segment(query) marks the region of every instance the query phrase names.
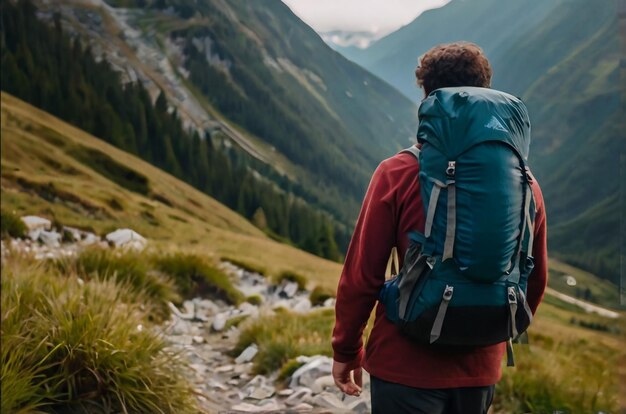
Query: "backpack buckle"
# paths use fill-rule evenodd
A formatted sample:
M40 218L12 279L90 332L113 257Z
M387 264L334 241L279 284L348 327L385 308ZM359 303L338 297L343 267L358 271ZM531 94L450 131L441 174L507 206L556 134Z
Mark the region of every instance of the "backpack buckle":
M455 161L448 161L448 166L446 170L446 174L449 178L454 177L455 173L455 169L456 163Z

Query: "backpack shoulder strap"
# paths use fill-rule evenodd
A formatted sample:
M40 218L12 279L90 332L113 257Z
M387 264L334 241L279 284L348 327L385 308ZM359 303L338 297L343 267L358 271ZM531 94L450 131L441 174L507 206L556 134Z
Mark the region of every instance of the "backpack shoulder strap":
M400 153L407 153L412 154L415 158L419 160L420 149L417 146L413 145L411 147L401 150Z

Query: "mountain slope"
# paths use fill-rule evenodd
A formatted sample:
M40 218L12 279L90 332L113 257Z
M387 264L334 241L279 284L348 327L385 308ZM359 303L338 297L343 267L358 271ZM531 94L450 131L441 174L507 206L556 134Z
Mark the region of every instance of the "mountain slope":
M150 244L165 250L175 249L212 256L217 259L226 256L263 267L271 274L277 274L284 270L301 273L313 283L334 289L341 266L271 239L241 216L206 195L159 169L3 92L1 96L2 171L1 182L2 208L21 215L34 214L54 219L65 225L92 230L99 234L129 226L147 238ZM124 175L134 177L136 182L143 182L146 190L142 192L123 179ZM101 168L102 164L108 166L108 177Z
M318 35L298 18L279 0L252 2L240 1L200 0L125 1L80 0L56 2L37 1L44 17L60 11L64 26L89 43L98 55L102 54L131 79L138 79L155 94L162 88L188 125L210 133L211 137L237 150L243 150L274 172L268 173L255 167L259 173L282 188L301 197L314 206L328 212L345 226L351 227L370 175L379 161L409 144L416 122L416 109L412 103L392 88L328 47ZM111 6L131 7L126 9Z
M541 20L558 4L558 0L551 0L527 2L515 0L453 0L445 6L424 12L412 22L360 51L352 50L350 56L353 60L388 82L416 102L422 98L420 90L416 87L414 72L418 62L418 57L437 44L463 40L475 42L482 47L494 64L495 75L493 80L497 83L499 73L498 56L525 37L526 30L536 22Z

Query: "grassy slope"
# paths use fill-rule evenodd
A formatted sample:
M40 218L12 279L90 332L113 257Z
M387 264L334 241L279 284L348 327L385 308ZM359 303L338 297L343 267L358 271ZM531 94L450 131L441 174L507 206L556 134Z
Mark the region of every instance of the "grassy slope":
M285 270L301 273L316 284L334 287L341 268L339 264L324 260L287 245L275 242L243 218L211 198L134 156L117 149L7 94L2 93L2 208L15 211L19 214L36 214L58 219L63 224L92 229L101 234L119 227L131 227L146 237L157 247L167 250L191 251L215 257L228 256L263 267L272 275ZM108 155L119 163L146 176L149 180L151 192L148 196L122 188L67 153L85 152L85 148L99 151ZM33 187L32 183L53 184L58 200L51 202L24 187ZM123 210L117 210L110 205L113 198L122 205ZM156 200L154 196L165 197L172 206ZM18 184L18 178L26 179L28 183Z

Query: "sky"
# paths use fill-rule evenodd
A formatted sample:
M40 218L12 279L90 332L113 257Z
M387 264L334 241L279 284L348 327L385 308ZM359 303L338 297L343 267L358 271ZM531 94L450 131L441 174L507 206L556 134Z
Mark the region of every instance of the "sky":
M379 37L387 34L409 23L425 10L442 6L450 0L283 0L291 9L298 16L318 32L325 32L333 30L356 31L365 31L374 33Z

